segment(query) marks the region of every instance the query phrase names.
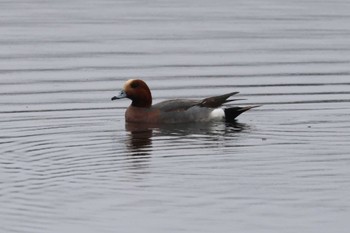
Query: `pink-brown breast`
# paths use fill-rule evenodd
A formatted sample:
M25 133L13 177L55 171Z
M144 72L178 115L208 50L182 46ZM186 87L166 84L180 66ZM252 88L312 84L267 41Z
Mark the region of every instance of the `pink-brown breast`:
M160 112L158 109L148 108L143 108L131 106L129 106L126 111L125 114L125 118L126 122L131 122L140 123L144 122L145 123L159 123L160 119Z

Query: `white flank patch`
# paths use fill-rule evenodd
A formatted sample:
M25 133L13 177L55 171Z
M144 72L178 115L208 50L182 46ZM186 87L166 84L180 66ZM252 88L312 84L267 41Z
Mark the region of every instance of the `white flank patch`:
M214 109L210 114L210 119L220 119L220 120L225 118L225 113L223 109L221 108L216 108L218 109Z

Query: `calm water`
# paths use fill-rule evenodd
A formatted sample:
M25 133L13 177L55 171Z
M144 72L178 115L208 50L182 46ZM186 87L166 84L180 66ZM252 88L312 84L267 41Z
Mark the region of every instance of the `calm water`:
M52 233L67 232L209 232L348 232L350 212L350 3L346 0L266 1L251 0L233 1L88 1L82 0L60 1L15 1L0 2L0 220L0 232ZM155 102L175 97L198 98L239 90L242 104L259 104L264 105L239 117L236 124L218 123L144 129L124 124L124 110L131 103L126 100L110 101L127 79L136 77L146 80L152 89Z

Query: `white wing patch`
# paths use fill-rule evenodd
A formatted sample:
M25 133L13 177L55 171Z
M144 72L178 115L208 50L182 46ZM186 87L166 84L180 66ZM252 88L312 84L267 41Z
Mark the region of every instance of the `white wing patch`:
M222 108L218 108L216 109L215 109L211 112L209 117L211 117L209 118L213 120L215 119L220 120L225 118L225 113L223 109Z

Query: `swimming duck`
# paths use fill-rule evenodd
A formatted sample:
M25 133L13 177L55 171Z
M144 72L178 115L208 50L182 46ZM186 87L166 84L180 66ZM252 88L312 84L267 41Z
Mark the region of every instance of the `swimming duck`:
M118 95L111 98L113 100L125 98L129 98L132 102L125 112L125 118L126 122L141 123L179 123L202 122L207 122L217 120L233 121L238 116L242 113L257 106L235 107L231 107L223 108L222 105L235 100L228 100L228 98L238 93L239 92L233 92L217 96L209 97L201 100L185 99L178 99L168 100L152 105L152 97L151 92L147 84L143 80L137 79L130 79L125 83L123 88Z

